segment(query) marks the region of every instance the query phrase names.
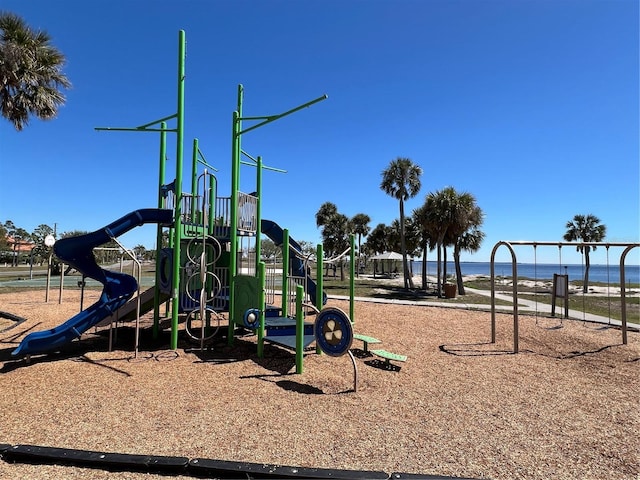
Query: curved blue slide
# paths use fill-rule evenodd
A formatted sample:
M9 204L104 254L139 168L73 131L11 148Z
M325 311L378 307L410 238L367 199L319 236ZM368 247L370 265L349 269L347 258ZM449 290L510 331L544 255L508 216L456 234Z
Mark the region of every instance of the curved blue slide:
M304 267L304 261L296 254L303 251L301 247L293 238L289 237L290 263L293 276L306 277L310 297L312 302L316 304L316 290L317 286L314 280L309 276ZM283 229L276 223L270 220L261 219L261 232L273 241L276 246L282 247L283 239ZM326 304L327 296L323 291L322 305Z
M147 223L155 223L170 226L173 220L173 210L157 209L141 209L130 213L103 228L84 235L62 239L55 243L54 250L57 257L86 276L104 284L103 291L98 301L57 327L27 335L13 352L12 356L30 355L55 350L68 343L105 318L111 315L131 298L137 289L137 281L130 275L106 270L97 265L92 248L102 245L134 228Z

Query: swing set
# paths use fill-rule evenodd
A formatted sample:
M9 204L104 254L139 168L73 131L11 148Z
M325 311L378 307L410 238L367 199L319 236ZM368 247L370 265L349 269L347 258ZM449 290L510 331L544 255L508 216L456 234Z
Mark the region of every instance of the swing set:
M577 247L579 251L583 252L582 271L584 277L584 248L591 248L604 247L606 251L608 314L608 324L604 328L611 327L611 299L610 294L609 251L610 247L616 247L623 248L619 261L620 281L620 296L622 343L626 345L628 341L628 336L625 264L626 256L633 248L640 247L640 243L573 242L504 241L498 241L492 251L490 264L491 286L491 343L496 343L496 286L495 263L496 253L500 247L504 246L509 250L511 257L512 276L513 320L513 352L518 354L519 348L518 342L519 334L518 280L517 259L514 246L531 246L534 250L534 290L536 325L538 325L539 308L537 299L538 295L537 246L557 246L559 253L559 268L562 268L562 246ZM565 318L569 317L568 300L568 275L555 274L554 278L551 313L555 315L555 302L557 297L562 297L564 301ZM586 301L583 289L582 298L582 319L585 325L587 324ZM552 329L562 328L562 318L560 324L550 328Z

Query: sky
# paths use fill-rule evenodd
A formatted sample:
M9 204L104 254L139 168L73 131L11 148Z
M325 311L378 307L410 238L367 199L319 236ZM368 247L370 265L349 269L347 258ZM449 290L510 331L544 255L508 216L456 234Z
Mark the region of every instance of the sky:
M229 195L231 171L231 117L236 107L238 84L244 85L244 116L276 115L326 94L328 99L241 136L243 151L286 173L263 172L263 217L277 222L298 241L321 242L314 216L324 202L333 202L344 215L369 214L371 228L399 217L398 202L380 189L383 170L397 157L409 158L423 169L420 193L405 204L407 213L423 204L428 193L450 186L473 194L485 214L483 247L475 254L463 253L462 261L489 261L495 243L508 240L560 241L575 214L595 214L607 227L607 242L640 242L639 99L639 3L635 0L174 0L96 1L0 0L0 9L21 15L31 27L47 31L68 62L63 70L73 84L56 119L49 121L34 120L20 133L7 120L0 121L0 221L9 220L31 232L40 224L55 225L58 233L76 230L93 231L136 209L157 207L159 134L95 131L95 127L136 127L177 113L178 31L186 33L185 131L184 154L186 162L184 190L188 190L192 141L196 137L207 162L218 170L219 195ZM155 248L155 227L146 225L119 238L125 246ZM243 166L239 185L244 192L255 191L255 168ZM537 262L558 263L558 248L537 248ZM167 176L175 175L176 138L169 134ZM518 247L518 261L533 261L532 247ZM572 248L563 248L564 262L582 262ZM640 248L629 254L628 263L640 263ZM504 246L495 259L510 259ZM601 253L593 262L605 263Z

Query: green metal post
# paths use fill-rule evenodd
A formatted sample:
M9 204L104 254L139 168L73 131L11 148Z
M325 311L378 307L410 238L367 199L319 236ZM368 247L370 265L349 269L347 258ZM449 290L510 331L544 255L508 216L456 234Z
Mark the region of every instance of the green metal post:
M238 245L237 230L237 212L238 202L240 159L241 153L241 117L242 109L243 89L242 85L238 85L238 102L237 109L233 114L232 137L232 153L230 215L230 249L229 272L229 316L228 339L228 345L233 345L235 326L234 310L235 306L235 279L237 267L237 249Z
M255 260L256 266L261 260L261 222L262 218L261 209L262 187L262 176L263 164L261 156L257 156L256 181L256 192L257 197L256 214L256 231ZM261 284L262 288L265 288L264 284Z
M295 352L296 360L296 374L303 374L304 335L304 322L303 307L304 289L302 285L297 285L296 288L296 354Z
M289 313L288 310L288 291L289 269L289 233L288 229L284 229L283 232L282 255L283 260L282 261L282 316L287 317Z
M259 358L264 358L264 342L265 324L266 302L266 293L265 289L266 277L266 266L264 262L258 262L258 268L259 282L262 287L259 293L259 307L260 311L259 316L259 328L257 334L257 354Z
M323 307L323 245L318 243L316 251L317 260L316 275L316 308L320 311Z
M355 291L355 235L351 233L350 238L350 303L349 312L351 323L355 323L354 310L355 312L355 300L354 302Z
M208 235L213 235L214 231L215 223L215 217L216 213L215 211L217 188L217 181L215 176L211 174L210 179L210 184L209 207L208 230Z
M318 310L322 310L323 306L323 245L318 243L316 255L317 256L316 277L316 307ZM316 344L316 353L321 355L322 351L321 348Z
M152 332L153 339L157 339L159 335L160 298L160 252L162 248L162 234L163 226L157 225L156 246L155 277L154 302L154 320ZM162 188L165 182L166 142L166 122L161 122L160 143L160 157L159 168L158 191L158 208L165 208L165 203Z
M198 139L194 138L193 142L192 163L192 167L191 174L192 178L191 185L191 195L192 193L191 210L190 214L191 216L191 222L195 224L200 222L196 222L197 204L196 197L198 177L197 174L198 166Z
M177 132L175 195L174 241L173 249L174 255L173 268L172 311L171 332L170 349L177 350L178 338L179 291L180 285L180 262L181 236L182 180L184 125L184 93L185 71L185 32L180 29L179 34L178 84L177 111L177 123L176 134Z

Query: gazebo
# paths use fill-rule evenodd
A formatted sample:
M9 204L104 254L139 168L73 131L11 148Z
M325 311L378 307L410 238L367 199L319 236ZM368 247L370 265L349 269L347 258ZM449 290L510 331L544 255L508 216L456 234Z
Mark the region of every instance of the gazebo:
M384 253L377 254L371 257L372 260L374 260L374 279L376 274L376 262L380 259L382 266L382 273L384 273L384 260L388 261L388 268L390 275L392 272L392 261L395 267L395 263L403 258L401 254L396 252L382 252ZM394 267L395 273L397 273L397 268Z

